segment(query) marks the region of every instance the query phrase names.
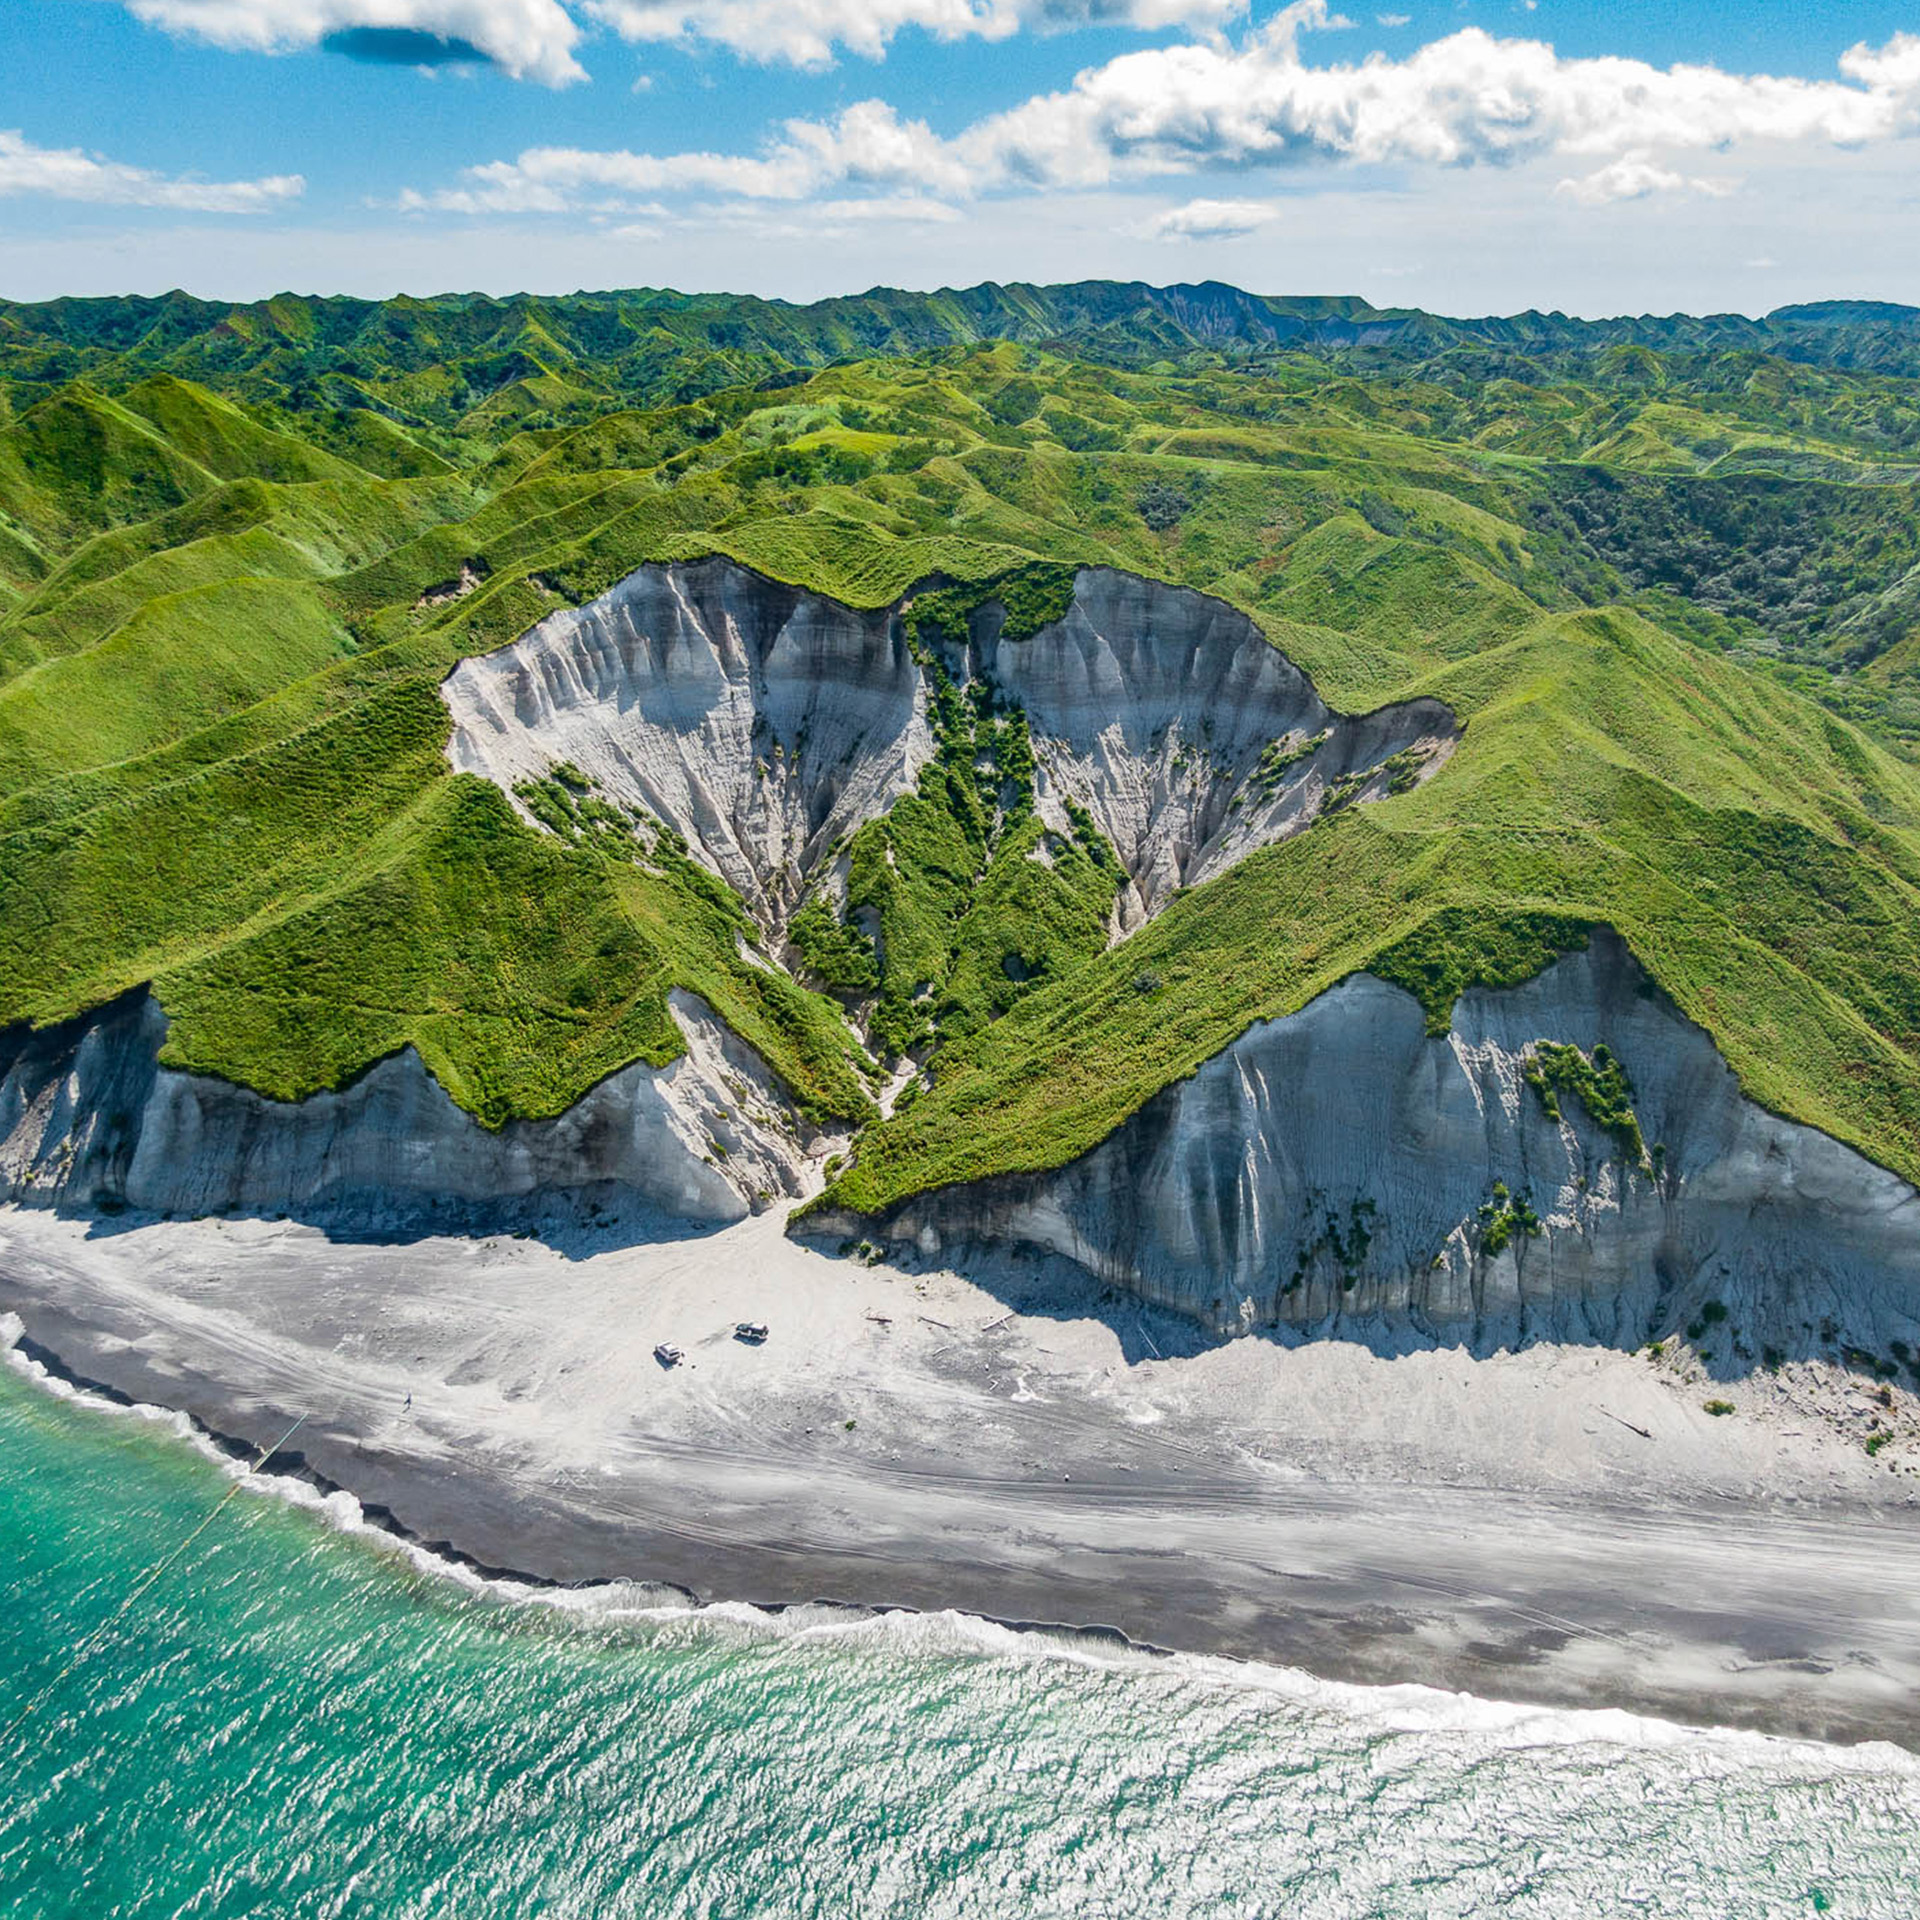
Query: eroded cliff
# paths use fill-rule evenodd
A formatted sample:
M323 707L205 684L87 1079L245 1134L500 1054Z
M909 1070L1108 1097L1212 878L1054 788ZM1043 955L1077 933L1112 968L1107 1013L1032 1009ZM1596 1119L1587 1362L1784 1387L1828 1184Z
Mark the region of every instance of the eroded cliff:
M1120 923L1128 931L1161 909L1176 890L1211 879L1257 848L1303 830L1330 804L1373 799L1437 772L1458 736L1453 716L1441 702L1417 699L1360 716L1338 715L1319 698L1308 678L1237 609L1212 597L1110 569L1082 569L1066 616L1025 639L1005 640L994 607L975 623L963 671L979 674L1026 713L1039 769L1038 809L1056 831L1068 828L1067 802L1084 807L1116 850L1129 878Z
M291 1103L159 1064L167 1023L157 1002L141 994L66 1027L13 1038L0 1060L0 1198L94 1212L287 1214L362 1231L403 1230L425 1223L486 1225L554 1202L584 1210L626 1198L683 1221L726 1222L818 1184L796 1118L766 1067L695 998L677 993L671 1001L687 1050L663 1069L636 1063L608 1077L560 1116L486 1129L456 1106L412 1049L386 1059L345 1087Z
M961 644L916 643L909 633L914 603L868 613L770 581L726 559L641 567L591 603L551 615L510 647L462 663L445 681L452 764L512 791L562 765L578 769L613 801L661 820L736 891L776 941L813 879L831 881L827 857L856 828L907 794L935 749L928 686L938 672L1024 713L1035 759L1035 809L1053 831L1069 835L1077 806L1114 847L1128 876L1115 931L1136 927L1179 889L1211 878L1256 848L1301 830L1328 808L1377 798L1431 776L1458 738L1453 716L1441 702L1420 699L1354 718L1334 713L1246 615L1212 596L1104 568L1080 569L1065 616L1020 639L1006 637L1003 608L984 597Z
M1408 994L1361 974L1284 1019L1257 1024L1067 1167L921 1194L882 1219L816 1212L805 1231L961 1259L1034 1247L1222 1330L1364 1326L1484 1346L1543 1336L1634 1344L1690 1303L1737 1304L1753 1337L1871 1315L1908 1336L1920 1287L1920 1195L1855 1152L1748 1102L1709 1038L1666 1002L1619 940L1604 931L1522 987L1462 995L1440 1037ZM1058 858L1038 825L1099 854L1116 939L1186 888L1326 814L1429 778L1458 736L1447 708L1420 700L1357 717L1338 715L1244 615L1207 596L1102 569L1081 569L1060 615L1015 635L989 593L931 632L913 606L857 612L717 560L640 569L590 605L552 616L507 649L462 664L445 682L454 764L514 792L563 770L631 819L659 822L742 895L774 955L799 904L845 886L848 838L914 791L929 763L1019 727L1032 752L1021 860ZM285 1212L379 1229L419 1219L478 1220L566 1195L588 1209L617 1194L681 1219L718 1222L818 1187L831 1143L810 1139L773 1073L699 999L674 994L684 1056L615 1072L562 1115L488 1131L459 1110L410 1049L344 1087L292 1105L159 1064L166 1020L139 996L61 1030L7 1038L0 1064L0 1191L30 1203L174 1213ZM1014 816L999 758L966 800ZM982 721L977 737L940 720L962 687ZM942 913L968 912L964 875Z
M1166 1088L1098 1147L1062 1169L923 1194L879 1221L825 1212L806 1223L809 1234L862 1237L943 1259L1017 1245L1063 1255L1103 1280L1231 1331L1267 1324L1320 1333L1398 1326L1408 1334L1488 1348L1542 1336L1632 1346L1714 1301L1735 1315L1748 1340L1794 1347L1826 1320L1913 1341L1920 1330L1920 1193L1817 1130L1781 1119L1746 1099L1707 1035L1672 1008L1617 937L1603 931L1520 988L1463 994L1445 1036L1429 1035L1421 1007L1406 992L1364 974L1350 978L1290 1017L1256 1025L1187 1080Z
M616 800L637 806L677 831L769 930L782 924L799 899L804 876L836 840L907 792L932 749L922 674L893 615L862 612L769 580L723 558L681 565L642 567L589 604L552 615L507 648L463 662L442 686L454 723L448 754L456 767L492 780L506 791L570 762Z

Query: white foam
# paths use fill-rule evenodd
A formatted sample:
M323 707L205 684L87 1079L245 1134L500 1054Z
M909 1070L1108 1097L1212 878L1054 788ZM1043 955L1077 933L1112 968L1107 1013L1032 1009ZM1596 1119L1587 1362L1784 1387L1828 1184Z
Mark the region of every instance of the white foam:
M258 1497L277 1499L471 1597L509 1606L534 1606L594 1628L646 1626L685 1629L736 1641L883 1647L903 1655L1078 1666L1087 1670L1148 1673L1206 1689L1357 1721L1384 1732L1447 1736L1501 1749L1595 1745L1638 1750L1691 1748L1726 1763L1920 1778L1920 1756L1883 1741L1844 1746L1735 1729L1696 1726L1614 1708L1563 1708L1504 1701L1419 1684L1365 1685L1324 1679L1296 1668L1189 1653L1163 1653L1069 1628L1023 1628L955 1610L869 1609L819 1604L771 1610L741 1601L697 1602L668 1586L625 1580L562 1586L484 1573L466 1562L441 1554L367 1517L358 1499L343 1489L325 1491L300 1476L253 1472L183 1411L108 1398L72 1383L21 1351L22 1321L0 1313L0 1350L14 1373L54 1397L92 1412L127 1417L168 1431Z

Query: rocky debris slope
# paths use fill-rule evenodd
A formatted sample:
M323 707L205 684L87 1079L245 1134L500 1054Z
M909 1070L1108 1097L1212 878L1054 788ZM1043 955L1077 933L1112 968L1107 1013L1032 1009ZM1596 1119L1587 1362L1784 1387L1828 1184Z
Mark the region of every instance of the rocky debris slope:
M929 1256L1021 1245L1066 1256L1101 1279L1230 1331L1268 1323L1309 1333L1408 1334L1489 1349L1539 1337L1632 1346L1697 1317L1738 1330L1747 1362L1808 1350L1832 1330L1920 1349L1920 1193L1819 1131L1775 1117L1745 1098L1708 1036L1667 1003L1616 936L1603 932L1520 988L1463 994L1445 1036L1432 1036L1413 997L1368 975L1353 976L1290 1017L1257 1025L1187 1080L1166 1088L1098 1147L1058 1171L1002 1178L916 1197L880 1221L826 1213L806 1222L809 1235L860 1236Z
M935 747L928 715L928 673L906 632L911 605L867 614L768 580L726 559L642 567L586 606L555 613L507 648L460 664L442 686L453 720L451 762L509 791L562 765L577 768L612 800L662 820L735 889L775 940L829 854L850 830L906 794ZM1107 569L1081 570L1066 618L1015 641L991 601L975 615L965 647L934 649L956 681L980 679L1026 713L1036 762L1036 806L1051 828L1070 832L1069 804L1086 808L1130 875L1119 928L1137 926L1180 888L1210 878L1258 846L1304 828L1324 809L1398 790L1438 769L1458 734L1449 709L1420 699L1354 719L1334 713L1246 616L1215 598Z
M818 1183L779 1085L762 1062L690 994L671 997L687 1050L663 1069L636 1063L608 1077L559 1117L488 1130L456 1106L411 1048L386 1059L345 1087L291 1104L158 1063L167 1023L157 1001L139 994L65 1027L0 1038L0 1196L28 1204L107 1212L283 1214L377 1232L427 1221L484 1223L571 1197L585 1208L630 1197L661 1213L699 1222L726 1222Z

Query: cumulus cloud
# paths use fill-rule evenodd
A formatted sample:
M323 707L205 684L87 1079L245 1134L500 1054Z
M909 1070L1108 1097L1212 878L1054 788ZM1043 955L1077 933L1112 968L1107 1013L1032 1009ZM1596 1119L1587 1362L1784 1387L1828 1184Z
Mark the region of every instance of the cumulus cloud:
M49 149L35 146L17 131L0 131L0 195L42 195L76 202L219 213L256 213L301 195L305 181L298 175L275 176L248 181L212 182L167 175L108 160L79 149Z
M333 44L362 58L431 65L464 59L486 60L512 76L557 86L586 77L573 54L581 28L560 0L123 0L139 18L169 31L229 48L271 52Z
M1735 190L1731 181L1709 177L1688 177L1641 154L1624 156L1583 177L1562 179L1555 191L1582 206L1595 207L1689 190L1712 197L1724 197Z
M984 180L1030 178L1057 184L1098 185L1126 175L1179 171L1201 165L1291 165L1309 161L1452 167L1520 162L1553 152L1602 159L1630 153L1717 149L1753 140L1856 145L1912 132L1920 125L1920 37L1899 36L1878 52L1857 47L1840 62L1844 79L1829 81L1730 74L1702 65L1662 68L1623 58L1564 58L1540 41L1498 39L1475 27L1428 44L1401 61L1376 54L1358 63L1311 66L1299 52L1299 32L1327 22L1325 0L1301 0L1240 48L1199 43L1131 53L1078 75L1069 90L1035 98L966 132L957 142Z
M964 157L921 122L902 122L883 101L867 101L846 109L831 122L788 121L783 135L754 156L700 151L662 155L549 147L526 150L515 159L469 168L460 187L424 193L410 189L400 197L403 210L517 214L557 212L676 191L703 191L763 200L800 200L841 184L957 197L973 190L974 178Z
M900 31L915 27L947 42L971 37L997 42L1023 30L1056 31L1092 25L1121 25L1149 31L1175 26L1218 29L1246 15L1248 0L579 0L586 14L631 41L705 41L720 45L745 58L817 68L831 63L838 48L877 60Z
M231 48L276 51L325 45L355 57L395 64L437 65L482 59L515 76L557 85L586 77L575 56L583 21L606 26L631 42L707 42L756 61L825 67L842 48L877 60L900 31L915 27L943 40L1002 40L1024 30L1055 31L1091 25L1122 25L1150 31L1177 26L1216 31L1245 16L1249 0L121 0L139 17L171 31Z
M1219 40L1136 51L1080 72L1067 89L1038 96L945 138L876 99L856 104L829 120L789 120L756 155L599 153L547 148L471 170L457 187L408 195L406 204L470 212L560 210L591 197L695 188L756 198L793 200L831 190L916 191L951 198L980 191L1087 189L1208 169L1282 169L1321 165L1461 168L1511 165L1554 155L1600 164L1568 187L1574 200L1595 205L1681 185L1716 190L1679 172L1671 157L1761 143L1857 147L1920 132L1920 36L1898 35L1881 48L1855 47L1841 59L1839 79L1809 80L1616 58L1561 58L1550 45L1464 29L1396 61L1376 53L1358 62L1316 65L1302 57L1301 35L1340 23L1323 0L1296 0L1237 47Z
M1254 200L1200 198L1163 212L1148 224L1151 237L1163 239L1218 239L1244 237L1271 223L1277 211L1273 203Z

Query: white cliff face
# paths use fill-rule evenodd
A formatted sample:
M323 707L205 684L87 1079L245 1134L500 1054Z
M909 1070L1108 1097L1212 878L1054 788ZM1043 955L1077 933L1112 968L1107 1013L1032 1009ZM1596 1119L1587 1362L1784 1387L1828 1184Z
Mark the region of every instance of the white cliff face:
M641 806L679 832L769 930L780 927L801 898L803 875L835 840L910 790L932 749L921 673L890 613L864 613L765 579L727 560L711 559L686 565L643 567L590 604L551 615L510 647L461 663L442 686L455 723L448 752L455 767L511 788L570 760L618 801Z
M663 1070L636 1065L612 1075L560 1117L487 1131L458 1109L411 1049L379 1063L346 1088L292 1104L157 1064L166 1021L151 999L122 1003L60 1032L14 1039L0 1063L0 1194L33 1201L181 1212L291 1211L381 1226L427 1211L475 1212L556 1194L618 1188L678 1217L719 1221L818 1184L773 1074L694 998L674 996L688 1052ZM928 719L929 670L916 660L897 609L866 614L713 559L640 569L588 606L554 614L508 648L461 664L445 681L453 764L511 789L571 761L612 797L659 817L740 894L775 942L813 875L832 875L835 842L911 790L934 745ZM1096 568L1080 573L1068 618L1024 642L1005 641L989 611L947 669L962 681L982 677L1029 713L1041 813L1066 830L1068 802L1088 809L1134 876L1119 918L1129 925L1250 849L1311 822L1331 784L1347 776L1347 800L1385 791L1389 756L1415 748L1407 779L1431 770L1455 737L1448 710L1428 701L1352 720L1332 713L1244 615L1199 594Z
M897 610L866 614L767 580L727 560L641 568L589 605L552 615L507 649L461 663L442 686L454 722L449 758L506 789L571 761L612 797L663 818L737 891L770 935L780 935L812 872L837 840L910 790L933 749L924 670L914 661ZM1120 907L1120 931L1139 925L1182 887L1211 878L1255 848L1308 826L1339 782L1381 767L1344 797L1378 799L1394 774L1381 763L1406 753L1405 781L1428 777L1450 752L1458 730L1443 704L1421 700L1356 718L1334 714L1246 616L1214 598L1107 569L1082 570L1068 617L1025 641L1002 641L995 620L977 621L974 642L946 663L957 679L981 678L1026 710L1037 763L1038 810L1056 831L1070 831L1066 802L1087 808L1132 877ZM1270 778L1260 768L1289 753L1292 761Z
M1428 1036L1421 1007L1404 991L1361 974L1287 1018L1258 1025L1067 1168L922 1195L879 1223L825 1220L820 1231L858 1231L929 1253L1020 1244L1062 1254L1109 1282L1228 1330L1272 1324L1315 1332L1402 1330L1485 1349L1539 1337L1635 1345L1717 1298L1750 1339L1796 1349L1824 1319L1920 1343L1920 1193L1819 1131L1778 1118L1746 1099L1709 1038L1660 997L1619 939L1604 933L1521 988L1464 994L1445 1037ZM1527 1049L1540 1040L1612 1049L1628 1072L1645 1141L1658 1146L1657 1173L1633 1170L1576 1099L1562 1095L1557 1122L1523 1078ZM1535 1209L1542 1227L1490 1251L1483 1207L1496 1203L1496 1182Z
M676 992L671 1003L688 1049L664 1069L635 1064L610 1076L552 1121L515 1121L492 1133L454 1105L412 1048L383 1060L347 1087L294 1103L274 1101L224 1081L159 1066L166 1017L149 997L125 1001L76 1026L31 1037L16 1050L0 1080L0 1196L31 1204L180 1213L286 1213L378 1231L430 1218L471 1221L558 1197L635 1198L664 1215L722 1223L818 1184L784 1097L766 1066L694 997Z
M1356 718L1336 714L1321 701L1306 676L1266 640L1246 615L1210 596L1102 568L1082 570L1067 618L1028 639L1003 643L990 629L978 637L977 668L1026 710L1040 773L1038 803L1052 826L1066 828L1065 799L1085 807L1114 846L1132 882L1122 905L1122 928L1129 931L1161 909L1176 890L1211 879L1256 848L1309 826L1335 783L1408 750L1417 762L1410 777L1424 780L1442 764L1458 735L1450 710L1436 700L1407 703ZM1261 760L1278 742L1299 756L1271 783L1258 779ZM1385 780L1355 795L1378 798Z

